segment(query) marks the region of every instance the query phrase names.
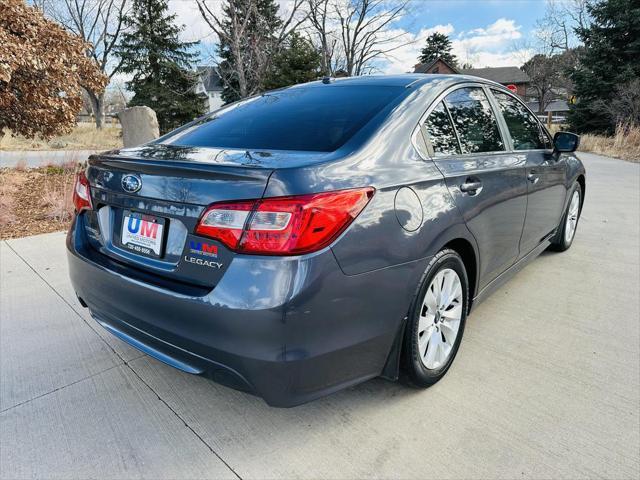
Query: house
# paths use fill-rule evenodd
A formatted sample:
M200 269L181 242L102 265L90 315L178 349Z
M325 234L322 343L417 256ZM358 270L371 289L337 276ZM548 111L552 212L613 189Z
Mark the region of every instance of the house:
M456 67L450 64L441 58L438 58L428 63L419 63L414 66L414 73L439 74L459 74L460 72Z
M530 82L529 76L522 70L518 67L514 66L508 67L495 67L481 68L465 69L460 72L465 75L470 75L494 81L508 87L513 86L511 89L520 96L524 98L527 96L527 89Z
M461 74L474 76L494 81L510 88L516 93L524 98L527 94L527 87L530 82L529 76L518 67L514 66L510 67L495 67L485 68L459 69L440 58L428 63L420 63L414 66L414 73L441 74Z
M215 67L211 66L201 66L196 69L200 80L196 86L196 93L204 93L207 97L207 110L210 112L220 108L224 103L221 97L221 95L223 88L221 80Z
M538 117L543 121L549 124L552 123L566 123L566 118L570 108L568 102L563 99L554 99L546 107L543 112L539 112L539 106L537 101L532 101L527 103L528 107L534 112L538 112Z

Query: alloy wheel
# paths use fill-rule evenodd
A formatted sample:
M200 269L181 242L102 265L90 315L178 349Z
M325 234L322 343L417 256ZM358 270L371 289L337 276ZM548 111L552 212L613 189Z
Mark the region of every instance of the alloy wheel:
M436 369L445 365L453 350L458 334L463 311L463 294L462 283L457 273L453 270L447 268L439 271L434 277L428 287L422 302L418 326L418 347L421 360L426 369Z
M574 191L574 192L570 203L566 221L565 232L565 243L568 244L571 242L575 233L577 225L579 213L580 199L580 195L578 191Z

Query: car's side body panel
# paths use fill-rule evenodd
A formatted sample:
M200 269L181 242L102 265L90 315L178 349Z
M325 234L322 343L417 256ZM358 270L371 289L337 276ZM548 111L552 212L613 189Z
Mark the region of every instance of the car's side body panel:
M478 289L482 288L516 261L519 254L519 242L522 231L527 205L527 190L524 172L524 162L509 151L495 154L460 156L435 161L445 177L454 202L460 210L469 229L473 235L478 246L480 262L478 281ZM474 194L462 191L461 186L472 179L481 182L482 188Z
M563 212L563 207L567 193L566 160L564 154L557 157L548 151L535 150L518 155L526 159L526 169L528 194L527 215L522 235L520 252L522 257L531 251L542 241L556 230Z
M436 94L432 89L424 86L408 92L406 98L392 109L384 123L368 126L376 132L363 130L357 134L369 139L362 147L339 160L296 168L275 170L271 176L264 197L301 194L317 191L342 189L365 185L375 186L376 193L370 203L341 238L332 248L341 267L346 275L354 275L432 256L442 247L441 241L444 232L456 225L465 225L444 182L443 176L433 162L420 156L409 140L416 123ZM399 189L411 188L417 199L415 203L397 197ZM451 79L437 83L452 85Z

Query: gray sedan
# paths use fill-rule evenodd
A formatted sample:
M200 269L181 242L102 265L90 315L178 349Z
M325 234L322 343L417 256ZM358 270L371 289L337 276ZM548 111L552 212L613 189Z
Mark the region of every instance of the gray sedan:
M403 75L324 80L270 92L230 105L140 147L110 151L91 157L87 169L76 178L74 201L77 213L67 239L71 280L81 304L111 333L169 365L263 397L272 406L293 406L377 376L396 380L402 371L409 384L426 388L444 377L460 347L466 319L473 306L545 249L566 250L572 245L585 193L585 168L573 154L580 139L565 131L552 136L519 98L497 83L459 75Z

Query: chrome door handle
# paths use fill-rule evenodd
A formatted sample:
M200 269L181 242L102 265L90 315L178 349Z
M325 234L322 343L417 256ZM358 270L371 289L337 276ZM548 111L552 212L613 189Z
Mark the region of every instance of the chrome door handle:
M464 192L474 195L476 192L482 188L482 182L478 181L467 181L461 185L460 188L461 191Z
M529 174L528 173L527 180L533 184L536 184L539 180L539 176L534 173L536 172L533 172Z

